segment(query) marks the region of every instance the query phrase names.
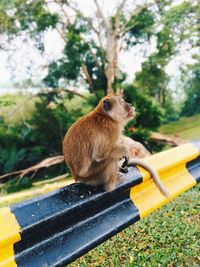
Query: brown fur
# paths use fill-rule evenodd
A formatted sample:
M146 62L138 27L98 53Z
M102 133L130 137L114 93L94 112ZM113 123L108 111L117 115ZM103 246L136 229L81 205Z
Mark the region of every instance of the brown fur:
M122 145L126 146L129 152L129 158L143 158L152 154L140 143L126 136L122 135L120 138L120 141Z
M118 167L118 159L124 156L128 156L128 148L118 141L125 125L134 115L134 111L129 104L123 101L121 95L115 94L110 94L103 98L95 109L81 118L71 126L64 138L63 149L65 160L75 180L78 181L93 185L103 185L107 191L113 190L119 181L117 177ZM104 103L112 107L108 110L105 109Z

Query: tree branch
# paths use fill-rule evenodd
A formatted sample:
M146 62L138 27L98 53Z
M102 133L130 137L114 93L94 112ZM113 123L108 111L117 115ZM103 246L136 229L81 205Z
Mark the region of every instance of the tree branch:
M134 14L131 14L131 15L130 19L126 21L125 25L122 26L120 30L120 34L124 35L127 31L131 29L134 25L130 26L127 30L126 28L127 26L130 22L133 17L133 16L137 16L143 9L148 8L154 4L155 3L150 3L152 4L148 4L140 6L135 9Z
M83 19L88 22L90 26L96 34L98 38L100 45L101 47L102 45L101 39L100 37L100 33L94 26L94 24L92 20L91 19L91 18L86 17L80 10L73 6L68 3L67 6L72 9L75 13L82 17L82 19ZM92 56L93 57L97 67L101 70L101 65L100 65L96 56L93 52L89 44L88 43L88 47ZM83 42L87 43L82 35L80 33L80 36ZM85 70L82 71L85 73ZM66 13L65 11L65 15L67 15ZM86 66L85 67L86 69ZM88 74L88 71L87 72ZM91 78L90 79L91 81Z
M45 88L47 89L43 89L43 91L41 91L38 95L38 96L44 93L59 93L64 92L71 93L80 97L84 99L88 99L87 96L86 96L82 94L77 92L77 91L64 88L60 88L54 89L53 90L49 88Z
M98 15L99 15L99 18L101 18L103 23L106 30L106 32L108 32L110 27L109 28L109 24L103 14L99 5L99 4L97 0L93 0L96 6Z
M93 84L89 74L87 68L85 64L82 64L82 69L85 76L90 87L94 90Z
M37 164L25 169L8 173L1 176L0 175L0 179L6 178L6 177L10 176L14 176L19 175L19 178L23 178L23 177L31 172L36 172L40 169L43 168L47 168L54 165L61 163L64 161L64 157L63 155L59 155L59 156L50 157L45 159Z
M91 20L83 15L83 13L75 7L71 5L69 4L71 3L65 3L67 7L71 8L76 14L78 14L89 23L91 27L97 35L98 37L100 33L98 31L94 26ZM85 78L89 84L90 87L94 89L93 87L92 80L85 64L82 64L81 67L85 76ZM67 22L70 26L72 24L70 20L69 16L65 10L64 9L61 3L57 0L54 1L57 3L64 14L67 20ZM93 52L90 46L88 45L89 50L92 56L93 57L97 67L101 70L101 65L100 65L96 56ZM56 29L63 41L66 42L65 35L64 37L65 31L64 33L60 31L58 27L56 27ZM86 43L87 43L82 35L80 33L80 36L83 42ZM64 31L65 29L66 23L64 26ZM46 3L46 5L48 9L48 5Z
M120 5L119 5L117 9L116 14L119 14L122 9L123 11L123 8L127 0L123 0Z

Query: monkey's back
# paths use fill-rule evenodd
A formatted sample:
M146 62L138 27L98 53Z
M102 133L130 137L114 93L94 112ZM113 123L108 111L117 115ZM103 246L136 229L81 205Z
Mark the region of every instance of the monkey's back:
M103 114L99 114L93 111L88 114L82 117L71 126L67 132L64 138L63 147L63 151L65 160L73 175L77 177L80 170L83 166L87 159L92 161L93 150L101 146L102 150L104 146L108 146L108 144L111 148L113 144L117 142L118 137L118 133L117 124L112 120Z

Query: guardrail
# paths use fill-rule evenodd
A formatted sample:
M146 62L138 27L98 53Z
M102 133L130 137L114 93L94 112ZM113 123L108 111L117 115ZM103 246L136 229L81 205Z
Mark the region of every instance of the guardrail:
M136 221L142 218L168 202L168 201L160 192L154 184L148 173L140 167L130 168L128 173L124 175L126 180L111 192L105 192L100 188L94 188L81 184L73 184L36 198L8 207L0 209L0 266L64 266L98 245ZM157 170L163 183L174 198L183 192L193 187L196 183L200 181L200 142L196 142L183 145L157 154L144 159Z

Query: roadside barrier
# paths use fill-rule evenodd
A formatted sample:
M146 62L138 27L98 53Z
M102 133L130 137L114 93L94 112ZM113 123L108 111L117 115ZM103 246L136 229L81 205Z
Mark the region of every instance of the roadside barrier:
M0 209L0 266L24 266L28 267L55 266L64 266L119 232L130 225L149 214L169 201L169 200L162 195L153 182L148 172L139 167L130 167L128 173L124 175L124 182L111 192L105 192L100 188L94 188L81 184L73 184L44 195L7 207ZM158 171L162 182L166 187L173 198L196 185L200 180L200 142L190 143L156 154L144 159L147 162Z

